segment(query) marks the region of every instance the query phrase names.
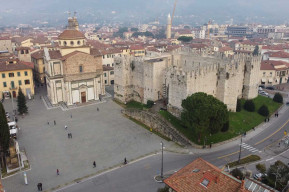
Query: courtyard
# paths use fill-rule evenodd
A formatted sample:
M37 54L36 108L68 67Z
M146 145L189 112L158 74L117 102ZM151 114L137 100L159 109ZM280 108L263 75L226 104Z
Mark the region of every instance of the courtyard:
M27 171L28 185L24 185L24 180L23 173L19 173L10 177L3 179L3 184L7 192L26 192L37 191L37 183L43 183L43 191L50 189L69 183L86 176L95 174L98 172L122 163L125 157L128 161L159 151L161 138L157 136L126 118L121 113L121 107L108 97L104 103L98 103L65 111L63 111L59 108L47 109L40 96L45 94L44 88L39 88L33 100L28 100L27 103L30 113L23 118L19 117L18 124L20 128L18 139L20 146L20 150L25 150L26 154L31 166L31 170ZM4 103L5 110L11 112L12 108L11 100L5 100ZM178 147L172 142L163 141L167 149L175 149ZM68 133L72 133L72 138L68 139ZM93 168L93 161L96 161L96 168ZM55 174L57 169L59 169L60 175ZM68 129L64 130L66 124ZM16 107L16 101L13 106Z

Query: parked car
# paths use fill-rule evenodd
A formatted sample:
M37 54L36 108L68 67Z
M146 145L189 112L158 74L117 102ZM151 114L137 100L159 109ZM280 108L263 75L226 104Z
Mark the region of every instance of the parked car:
M263 85L259 85L259 87L264 89L266 87Z
M275 90L275 88L271 86L267 87L266 88L266 89L271 90Z
M258 173L254 175L254 179L259 180L261 180L262 177L267 176L267 175L268 174Z
M268 93L264 91L259 91L259 94L264 96L268 96Z

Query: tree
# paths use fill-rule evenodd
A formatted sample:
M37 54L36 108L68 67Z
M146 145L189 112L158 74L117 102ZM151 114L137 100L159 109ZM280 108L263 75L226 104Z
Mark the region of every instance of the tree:
M229 124L230 126L229 121L227 121L223 126L221 130L221 132L227 132L229 129Z
M133 32L136 32L140 30L137 28L131 28L132 33Z
M1 102L0 103L0 147L4 153L8 150L9 146L10 134L9 127L7 123L7 120L5 110Z
M240 169L236 168L232 170L231 173L233 176L240 180L242 180L244 177L244 175Z
M269 111L267 106L265 105L263 105L259 108L258 113L261 115L267 117L269 115Z
M217 99L210 95L205 94L207 93L198 92L198 93L193 94L182 101L183 110L181 114L181 119L184 125L189 128L200 136L204 133L209 133L214 134L220 131L226 122L227 123L229 120L229 114L226 105Z
M181 35L178 39L179 41L186 42L190 42L192 39L192 37L182 36Z
M241 99L237 99L237 103L236 110L238 112L240 112L242 108L241 101Z
M258 164L257 163L256 168L259 172L264 174L265 172L266 174L266 165L264 164Z
M255 56L259 54L259 47L260 46L256 45L254 50L253 53L254 57Z
M132 37L144 36L149 37L154 37L153 33L152 33L148 31L144 32L134 32L132 35Z
M244 109L250 112L254 112L255 110L255 105L253 101L254 100L246 100L244 105Z
M152 108L152 107L154 104L154 102L150 100L147 101L147 106L148 108Z
M28 108L26 104L26 99L23 93L21 88L19 87L18 95L17 99L17 103L18 109L19 114L24 114L28 112Z
M271 165L267 172L267 176L265 177L264 182L265 183L270 186L276 189L281 191L287 184L289 180L289 168L286 164L281 161L277 161L272 165Z
M157 192L169 192L169 188L170 187L166 186L162 188L159 188Z
M112 35L115 37L119 37L123 38L124 37L123 34L124 32L128 32L128 28L126 27L121 27L123 28L119 28L118 32L116 32Z
M274 98L273 96L273 101L280 103L283 103L283 96L279 93L275 93Z

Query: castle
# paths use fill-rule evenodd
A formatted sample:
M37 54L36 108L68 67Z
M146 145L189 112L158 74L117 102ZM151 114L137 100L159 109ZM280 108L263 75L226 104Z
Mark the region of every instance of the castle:
M144 58L130 56L115 58L116 62L115 69L115 98L125 103L132 100L145 103L149 100L155 101L162 99L167 99L167 110L177 116L179 116L182 109L181 104L183 99L192 94L198 92L204 92L213 96L225 103L230 111L236 111L237 98L252 99L258 96L258 78L260 67L261 57L245 54L237 54L231 57L227 57L223 54L209 55L205 52L196 52L189 48L183 47L171 53L164 53Z

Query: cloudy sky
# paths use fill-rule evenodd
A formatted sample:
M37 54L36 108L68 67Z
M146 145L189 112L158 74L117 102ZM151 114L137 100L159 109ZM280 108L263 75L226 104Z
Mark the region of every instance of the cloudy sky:
M1 4L0 9L0 25L16 25L20 23L38 24L44 22L58 25L62 23L66 20L67 16L66 11L77 11L79 19L81 23L92 22L110 21L135 22L145 22L157 19L165 23L165 16L173 11L173 5L175 0L0 0ZM283 24L289 22L289 14L287 10L289 6L289 0L178 0L176 10L176 14L175 23L202 24L210 19L218 23L224 23L232 18L236 24L241 23L254 22L268 24Z

